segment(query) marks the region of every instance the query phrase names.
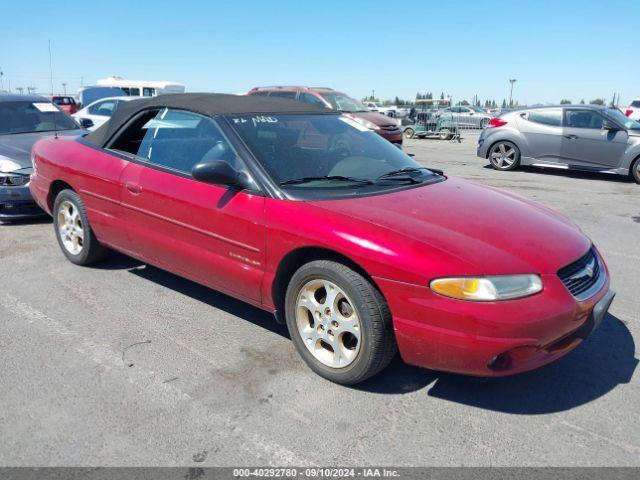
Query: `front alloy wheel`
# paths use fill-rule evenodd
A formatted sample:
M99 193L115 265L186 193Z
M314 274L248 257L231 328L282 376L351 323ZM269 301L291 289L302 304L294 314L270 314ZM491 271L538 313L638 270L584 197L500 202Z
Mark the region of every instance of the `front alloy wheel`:
M518 149L514 144L505 141L496 143L491 149L489 155L489 159L492 166L495 169L503 171L515 169L519 165L520 159L520 153Z
M327 280L315 279L304 285L297 297L296 322L298 331L304 342L305 346L318 361L332 368L340 368L345 367L352 363L356 357L360 348L360 321L351 301L343 290L334 283Z
M358 383L374 375L388 365L395 354L396 346L389 309L384 298L376 287L359 273L341 263L328 260L314 260L300 267L293 275L288 286L285 299L286 322L292 340L299 354L313 371L331 381L345 385Z

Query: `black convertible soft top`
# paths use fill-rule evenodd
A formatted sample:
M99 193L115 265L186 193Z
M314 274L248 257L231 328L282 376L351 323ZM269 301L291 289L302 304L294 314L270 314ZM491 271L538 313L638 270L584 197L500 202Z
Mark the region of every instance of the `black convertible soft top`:
M246 96L240 95L205 93L187 93L183 94L170 94L127 102L121 107L116 110L110 120L84 138L97 146L104 147L116 131L132 117L145 110L164 107L190 111L208 116L223 115L248 115L293 114L338 114L333 110L316 106L293 100L280 98L273 98L255 95Z

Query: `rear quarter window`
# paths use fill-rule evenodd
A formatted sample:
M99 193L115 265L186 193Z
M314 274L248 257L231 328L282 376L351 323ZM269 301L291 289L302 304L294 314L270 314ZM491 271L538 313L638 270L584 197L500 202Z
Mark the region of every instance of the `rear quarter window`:
M562 112L559 108L558 110L552 110L532 111L527 113L526 118L528 121L545 125L554 126L561 126L562 120Z

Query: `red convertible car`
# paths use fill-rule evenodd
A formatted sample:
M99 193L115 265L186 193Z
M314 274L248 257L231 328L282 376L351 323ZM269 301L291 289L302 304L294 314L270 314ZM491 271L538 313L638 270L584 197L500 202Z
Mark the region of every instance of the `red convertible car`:
M296 348L309 367L324 377L343 384L358 383L384 368L397 351L408 364L478 376L501 376L526 371L554 361L576 347L602 321L613 298L606 267L597 249L571 220L543 206L499 190L445 176L441 171L425 169L396 147L353 120L334 111L285 99L209 94L163 95L122 107L105 126L83 137L42 139L34 146L34 171L29 187L40 206L52 215L59 245L69 260L82 266L99 260L111 248L214 288L274 313L277 321L286 322Z

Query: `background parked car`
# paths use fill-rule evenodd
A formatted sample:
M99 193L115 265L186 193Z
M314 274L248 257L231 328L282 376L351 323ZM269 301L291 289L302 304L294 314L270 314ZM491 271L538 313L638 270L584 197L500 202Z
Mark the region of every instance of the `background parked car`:
M126 102L138 99L140 97L121 96L123 97L112 97L104 98L94 102L76 113L72 116L76 119L86 128L91 131L96 129L106 122L112 115L114 111L121 107L124 102ZM91 121L90 125L87 121Z
M44 213L33 200L29 188L30 176L32 172L31 148L36 141L43 137L53 135L55 131L59 136L78 135L82 133L75 121L44 97L23 95L0 94L0 223L16 219L43 215Z
M314 105L337 110L346 114L359 123L369 129L374 131L387 140L397 145L402 145L402 131L397 122L382 114L370 111L362 102L347 95L329 88L314 88L295 86L275 86L271 87L257 87L248 92L248 95L258 95L293 99Z
M535 108L514 111L492 119L479 138L477 156L489 159L492 166L498 170L510 170L522 165L611 173L621 175L631 175L640 184L640 123L627 117L617 109L592 105L563 106Z
M625 110L625 115L630 118L634 120L640 120L640 100L633 100L630 104Z
M80 87L78 91L79 108L83 108L103 98L127 96L127 94L122 89L115 87L91 86Z
M479 107L471 106L454 106L440 110L440 116L451 119L453 122L457 123L460 128L485 128L490 120L491 116L485 111Z
M51 97L51 102L57 106L63 111L70 115L76 113L79 109L78 105L73 97L64 95L60 96L55 96Z

